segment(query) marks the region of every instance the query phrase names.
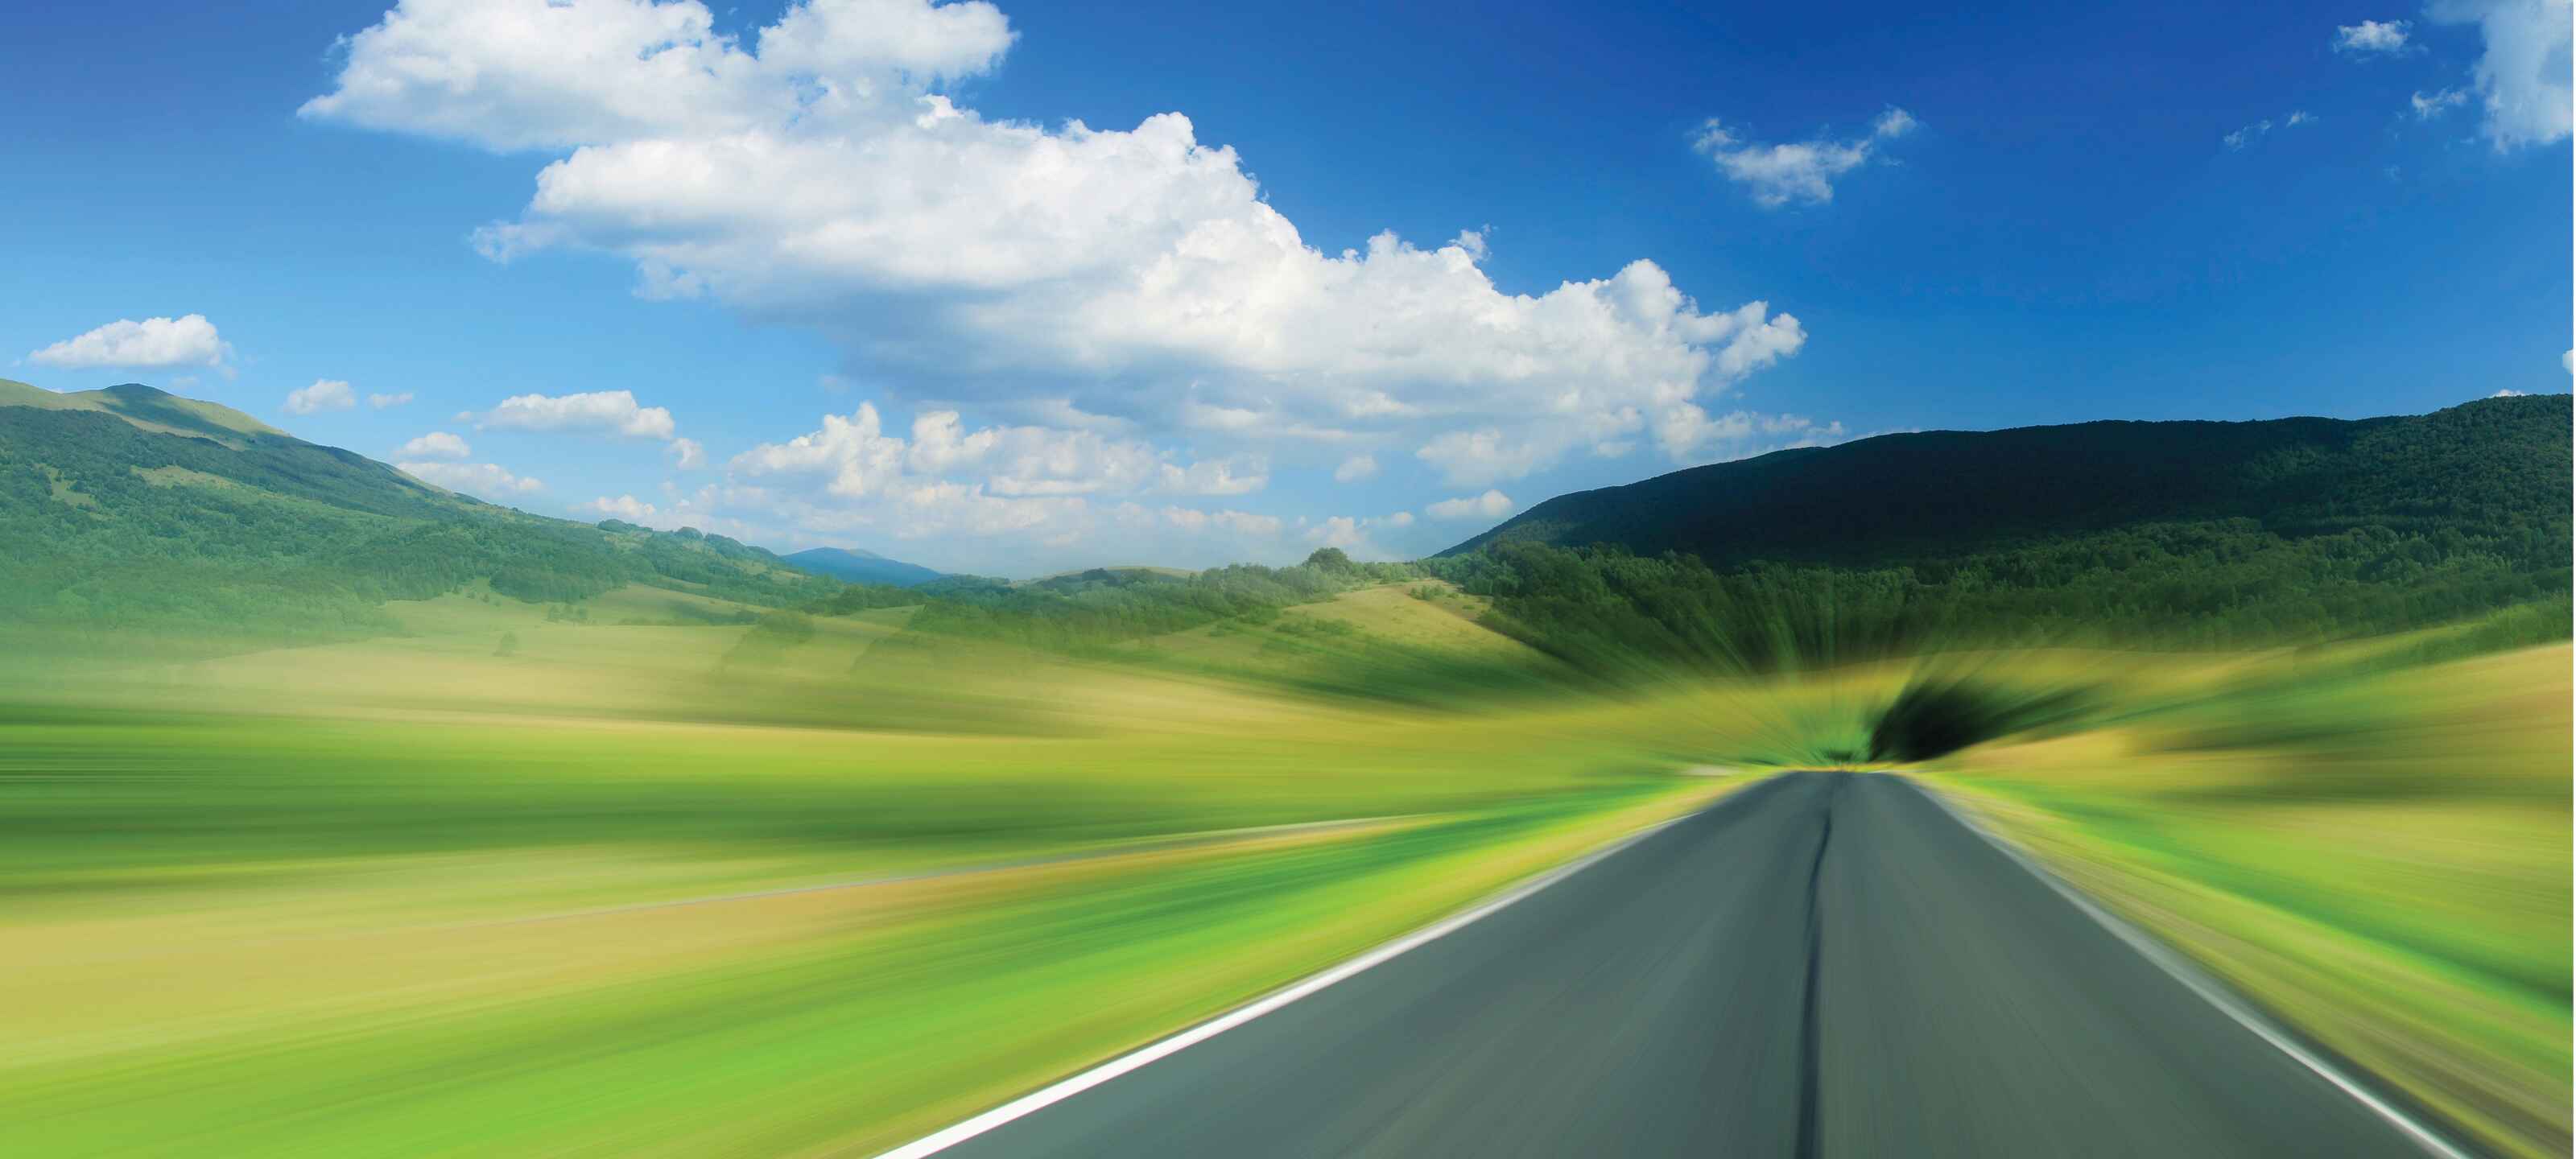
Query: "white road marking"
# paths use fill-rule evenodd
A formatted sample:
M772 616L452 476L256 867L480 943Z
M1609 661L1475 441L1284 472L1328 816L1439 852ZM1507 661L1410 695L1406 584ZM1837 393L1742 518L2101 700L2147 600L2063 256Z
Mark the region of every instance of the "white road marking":
M880 1154L876 1159L921 1159L986 1133L1256 1019L1474 923L1567 878L1661 830L1695 815L1699 810L1639 829L1571 862L1528 879L1489 900L1371 950L1219 1016L917 1140Z
M1899 777L1966 828L1976 834L2127 945L2243 1027L2339 1089L2401 1131L2428 1153L2446 1159L2472 1159L2469 1155L2307 1047L2243 1001L2234 992L2162 942L2106 910L2013 845L1962 812L1940 794L1909 777Z

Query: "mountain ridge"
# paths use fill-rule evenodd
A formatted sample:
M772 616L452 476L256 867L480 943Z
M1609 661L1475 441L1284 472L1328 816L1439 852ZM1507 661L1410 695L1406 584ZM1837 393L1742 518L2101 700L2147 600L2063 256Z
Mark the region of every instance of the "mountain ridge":
M2485 399L2426 414L2351 420L2304 417L2236 422L2114 420L1980 432L1908 432L1674 471L1633 483L1558 495L1434 556L1458 556L1500 541L1536 541L1565 547L1608 542L1642 555L1680 550L1722 568L1757 561L1858 565L1924 559L2175 519L2251 518L2282 534L2312 534L2383 516L2415 524L2454 517L2459 498L2482 509L2566 462L2569 395ZM2503 449L2506 458L2481 458L2480 447Z

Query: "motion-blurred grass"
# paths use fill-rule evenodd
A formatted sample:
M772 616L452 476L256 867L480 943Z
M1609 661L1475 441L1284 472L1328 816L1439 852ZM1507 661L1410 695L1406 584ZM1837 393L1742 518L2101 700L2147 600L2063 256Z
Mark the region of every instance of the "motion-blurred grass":
M893 1143L1251 997L1738 782L1679 773L1709 760L1711 738L1761 726L1737 704L1697 694L1474 714L1283 693L1275 683L972 652L875 657L887 624L830 620L793 639L755 628L548 623L530 609L448 597L415 607L416 635L27 685L0 722L0 1023L0 1112L13 1148L44 1155L771 1154L858 1151ZM1413 600L1386 615L1449 615Z
M630 588L569 614L473 591L390 607L409 635L168 665L57 667L25 654L0 726L0 1114L11 1148L44 1155L869 1154L1261 993L1647 822L1674 815L1776 767L1867 766L1957 740L1985 742L1920 766L2083 885L2200 957L2306 1031L2506 1149L2563 1152L2568 1127L2568 648L2459 659L2453 633L2265 654L1962 653L1763 678L1671 681L1607 693L1476 622L1476 602L1433 583L1385 587L1141 641L1084 660L905 635L907 608L757 625L724 601Z

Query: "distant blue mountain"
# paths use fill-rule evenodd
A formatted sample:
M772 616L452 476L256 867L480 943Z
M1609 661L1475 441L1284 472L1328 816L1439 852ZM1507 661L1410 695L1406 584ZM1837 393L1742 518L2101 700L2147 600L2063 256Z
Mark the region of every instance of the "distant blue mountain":
M891 559L868 551L825 547L795 552L781 557L789 564L807 571L853 583L909 587L940 578L944 574L922 566Z

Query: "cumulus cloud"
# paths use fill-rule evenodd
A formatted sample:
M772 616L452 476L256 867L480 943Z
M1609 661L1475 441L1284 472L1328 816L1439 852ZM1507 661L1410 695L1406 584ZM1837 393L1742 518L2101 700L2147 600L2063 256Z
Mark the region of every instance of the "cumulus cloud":
M630 390L615 390L552 396L529 394L507 397L498 406L476 417L477 426L485 428L667 440L675 438L675 422L666 407L641 407Z
M2552 143L2567 138L2576 119L2576 94L2571 92L2571 14L2576 8L2570 0L2436 0L2427 7L2427 17L2438 23L2475 23L2485 46L2471 70L2471 86L2483 104L2481 131L2498 151Z
M485 498L537 492L544 488L538 479L519 476L493 463L465 463L422 460L396 462L397 468L417 478L444 488Z
M397 456L418 459L431 458L464 459L473 454L469 445L462 437L443 431L433 431L409 440L396 450Z
M1348 249L1315 245L1271 205L1231 148L1202 142L1186 115L1162 112L1125 129L992 120L956 102L949 82L989 73L1014 41L1008 20L990 4L898 0L811 0L740 39L721 32L702 3L595 0L540 6L492 0L407 0L349 39L335 84L301 109L309 118L546 156L525 209L475 234L495 261L566 248L621 254L645 296L698 297L823 330L872 378L901 379L908 397L1041 419L1045 426L993 429L982 446L894 436L901 454L986 456L999 463L947 481L988 499L1080 497L1086 479L1224 494L1259 486L1248 459L1170 484L1157 453L1136 454L1125 434L1207 436L1235 454L1285 456L1284 446L1354 442L1444 448L1488 430L1513 450L1495 478L1513 477L1577 449L1622 455L1656 424L1678 404L1706 400L1803 346L1800 322L1760 301L1706 310L1649 259L1533 294L1505 293L1487 276L1488 236L1474 229L1426 246L1384 232ZM885 474L863 455L829 467L841 497ZM1911 116L1889 109L1860 149L1910 131ZM1016 393L1037 374L1056 384L1043 416ZM855 415L842 422L835 446L860 446Z
M290 391L282 407L291 414L306 415L327 411L348 410L357 404L349 382L344 381L321 379L306 387Z
M372 393L368 395L368 403L374 409L381 410L406 405L412 402L415 396L409 391L399 393Z
M206 316L193 313L176 318L154 317L141 320L121 319L31 352L26 359L33 364L66 369L114 368L129 369L159 369L189 366L225 368L233 352Z
M1178 462L1146 441L1113 438L1096 431L1000 425L968 429L956 411L938 410L916 415L908 438L888 433L874 402L863 402L851 416L824 415L820 429L781 443L763 443L731 460L731 471L748 478L777 478L817 485L824 494L854 500L901 496L921 497L943 486L970 485L976 495L1003 498L1043 498L1143 492L1220 496L1246 494L1267 484L1267 464L1256 456Z
M575 510L594 512L606 517L639 523L653 519L659 511L653 503L641 501L631 494L622 494L612 498L602 496L575 506Z
M1359 561L1400 559L1403 555L1380 544L1372 536L1379 531L1408 529L1415 521L1412 513L1399 511L1385 516L1372 517L1330 516L1305 527L1303 538L1310 546L1338 548Z
M1216 460L1204 460L1186 465L1164 463L1159 467L1160 489L1173 493L1210 496L1230 496L1250 493L1264 488L1268 480L1267 461L1259 456L1248 455Z
M676 468L684 470L697 469L705 464L704 446L695 440L683 437L674 437L665 450Z
M1556 457L1549 441L1538 437L1514 437L1499 429L1490 427L1477 430L1448 432L1437 437L1416 452L1417 457L1439 469L1449 483L1471 485L1522 477ZM1632 410L1624 419L1614 419L1613 429L1633 430L1638 420Z
M1694 148L1708 156L1731 181L1747 186L1758 204L1774 208L1796 200L1819 204L1832 200L1832 181L1866 163L1884 142L1907 135L1919 124L1905 109L1890 107L1876 119L1868 135L1844 141L1821 138L1790 144L1763 144L1747 140L1716 118L1706 120L1694 140Z
M2408 43L2410 24L2403 20L2379 21L2365 19L2356 25L2338 26L2332 43L2335 51L2361 55L2392 54L2404 50Z
M1425 508L1425 514L1434 519L1447 520L1462 520L1469 519L1492 520L1499 519L1512 511L1516 505L1508 496L1498 490L1489 489L1480 495L1454 498L1435 502Z
M1670 437L1665 450L1673 459L1695 465L1741 458L1777 450L1830 445L1848 440L1851 436L1840 422L1821 422L1798 414L1767 414L1741 410L1713 416L1694 406L1688 406L1685 412L1674 415L1664 426Z
M1378 474L1379 466L1373 455L1363 453L1347 457L1334 469L1333 476L1336 482L1347 483L1366 479Z
M1211 511L1167 505L1160 513L1164 522L1171 526L1194 533L1213 530L1246 537L1266 538L1278 535L1284 522L1277 517L1230 509Z

